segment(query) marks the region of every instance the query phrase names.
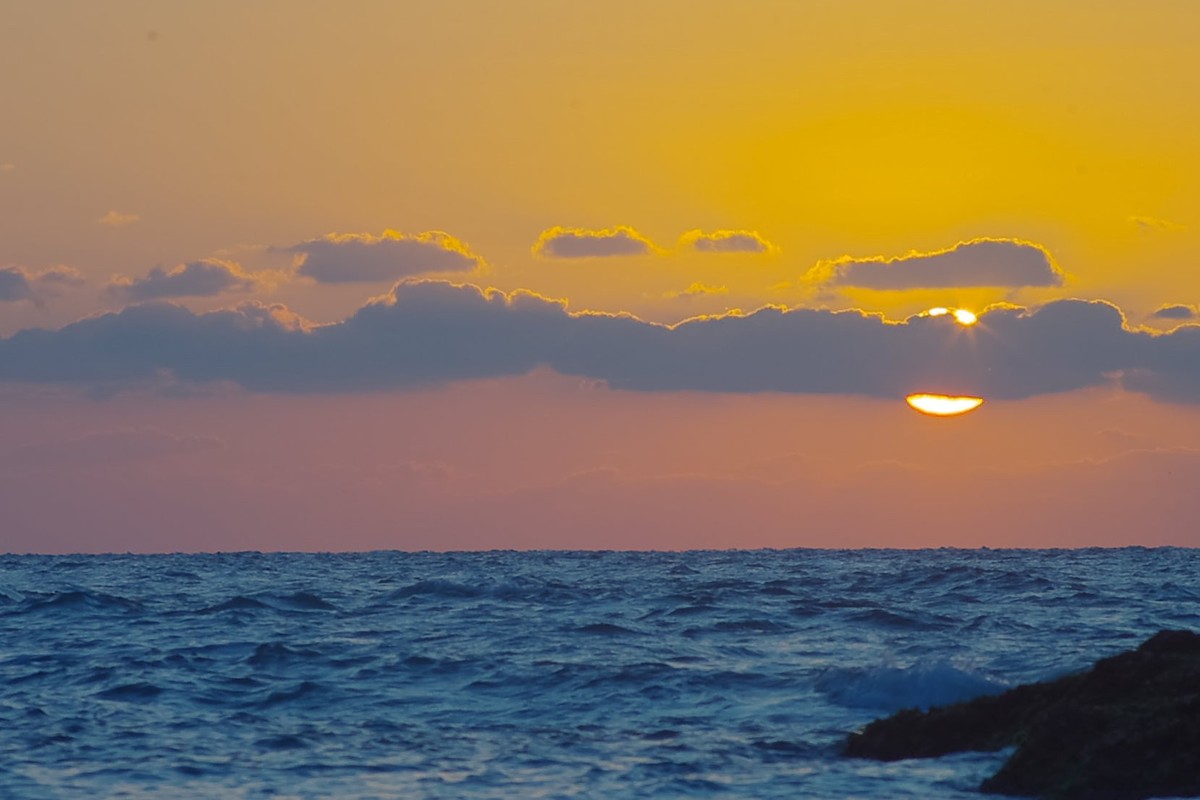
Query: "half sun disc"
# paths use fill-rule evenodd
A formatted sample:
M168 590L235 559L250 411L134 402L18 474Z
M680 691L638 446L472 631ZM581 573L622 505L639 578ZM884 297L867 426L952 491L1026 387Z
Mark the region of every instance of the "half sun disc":
M984 403L983 398L967 396L951 396L921 393L906 396L906 403L915 410L924 414L935 416L954 416L964 414L977 408Z

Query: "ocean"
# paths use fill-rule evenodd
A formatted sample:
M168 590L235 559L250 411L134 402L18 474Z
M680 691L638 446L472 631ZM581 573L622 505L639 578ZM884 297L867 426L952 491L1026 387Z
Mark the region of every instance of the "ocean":
M846 734L893 710L951 702L1076 670L1138 644L1160 628L1200 629L1200 550L1131 548L1072 550L810 550L659 552L557 552L0 556L0 798L832 798L979 798L973 789L1004 760L1005 752L883 764L840 757Z

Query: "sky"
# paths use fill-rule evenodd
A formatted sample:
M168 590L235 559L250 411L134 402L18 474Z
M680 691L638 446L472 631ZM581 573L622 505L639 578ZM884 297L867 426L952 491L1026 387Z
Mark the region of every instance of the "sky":
M1200 94L1200 6L1189 2L820 2L395 2L388 0L172 3L10 2L0 32L0 552L575 548L1200 546ZM943 419L917 414L904 401L915 392L984 398L977 411Z

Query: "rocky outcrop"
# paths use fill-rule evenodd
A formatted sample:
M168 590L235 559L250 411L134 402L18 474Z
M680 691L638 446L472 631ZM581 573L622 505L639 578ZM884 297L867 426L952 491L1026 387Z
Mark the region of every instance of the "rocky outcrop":
M886 760L935 757L962 751L991 751L1014 745L1017 749L997 773L983 782L980 791L996 794L1043 797L1055 800L1135 800L1146 797L1200 797L1200 634L1172 629L1159 632L1133 651L1098 661L1090 670L1051 681L1020 686L1001 694L922 712L910 709L874 722L848 738L844 751L846 756Z

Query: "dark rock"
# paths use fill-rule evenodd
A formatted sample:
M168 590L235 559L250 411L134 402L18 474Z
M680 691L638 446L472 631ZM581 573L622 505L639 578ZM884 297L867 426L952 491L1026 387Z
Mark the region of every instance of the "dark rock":
M1051 681L1020 686L1001 694L922 712L909 709L872 723L847 739L844 755L881 760L934 757L962 751L991 751L1014 745L1017 749L996 774L984 781L980 788L987 793L1049 798L1053 800L1134 800L1157 797L1200 797L1200 634L1175 630L1158 632L1134 651L1098 661L1090 670Z

